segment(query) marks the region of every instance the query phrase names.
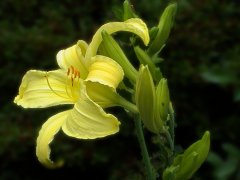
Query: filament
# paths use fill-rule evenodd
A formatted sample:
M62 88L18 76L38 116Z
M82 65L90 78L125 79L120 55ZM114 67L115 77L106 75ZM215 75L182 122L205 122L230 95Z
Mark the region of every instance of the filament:
M65 88L66 96L60 94L54 90L49 81L48 74L48 72L47 71L45 76L48 86L53 93L60 97L67 99L72 99L74 102L77 99L78 95L76 93L76 87L78 90L80 76L80 72L72 66L70 66L67 71L67 75L65 84Z
M50 84L48 77L47 71L46 74L44 77L46 78L48 86L52 92L58 96L63 98L68 99L68 98L58 93L54 90Z

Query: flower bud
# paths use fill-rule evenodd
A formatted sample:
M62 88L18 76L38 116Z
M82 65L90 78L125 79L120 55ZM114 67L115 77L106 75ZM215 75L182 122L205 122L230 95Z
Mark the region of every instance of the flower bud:
M149 30L150 41L151 40L152 42L153 38L154 40L158 32L159 28L155 26L153 27Z
M140 64L147 65L148 65L150 71L152 75L154 80L157 81L158 81L162 78L162 74L159 68L156 67L151 58L147 53L138 46L133 48L135 49L134 50L137 57L140 63Z
M123 19L124 21L131 18L137 18L137 15L134 13L132 5L130 4L128 0L125 0L123 4Z
M171 29L174 21L174 17L177 9L177 4L175 3L171 3L173 4L168 5L168 7L166 8L161 16L158 26L158 32L155 38L151 44L148 50L149 54L154 55L154 54L159 52L160 51L162 47L165 43L169 36L170 32Z
M173 164L164 171L163 176L163 180L169 180L167 179L177 180L190 179L192 176L202 164L205 160L207 157L209 151L210 145L210 135L209 131L206 131L203 136L202 139L194 143L189 147L186 149L184 153L179 155L175 157Z
M154 133L157 133L158 131L154 121L155 119L154 114L155 102L156 94L154 85L152 77L150 72L148 68L148 66L143 66L143 64L140 68L139 73L136 84L136 92L135 96L136 100L136 104L138 108L140 115L141 118L145 127L150 131Z
M162 78L159 83L156 90L156 117L157 119L161 119L164 123L165 121L166 123L169 112L170 99L168 86L167 84L167 80L164 78Z
M134 82L136 81L137 73L136 69L131 64L121 48L118 44L106 31L102 31L102 36L103 40L101 45L100 50L102 54L107 56L111 58L117 62L122 67L127 78Z

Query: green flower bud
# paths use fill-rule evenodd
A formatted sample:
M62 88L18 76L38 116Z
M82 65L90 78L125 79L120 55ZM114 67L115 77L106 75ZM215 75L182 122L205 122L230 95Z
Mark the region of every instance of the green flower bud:
M167 119L169 112L170 99L168 86L167 84L167 80L164 78L162 78L159 83L156 90L156 118L159 119L160 119L165 122L167 121ZM157 119L156 121L158 121Z
M140 64L147 65L148 65L150 71L152 75L154 80L157 81L158 81L162 78L162 74L159 68L156 67L151 58L147 53L138 46L133 48L135 49L134 50L137 57L140 63Z
M155 26L153 27L149 30L150 41L151 40L152 42L153 38L154 40L158 32L159 28Z
M159 52L160 51L162 47L165 43L169 36L170 32L171 29L174 21L174 17L177 9L177 4L175 3L171 3L173 4L168 5L168 7L166 8L161 16L158 26L159 29L157 34L155 38L151 44L148 50L149 54L154 55L154 54Z
M137 18L138 17L134 12L132 5L130 4L128 0L125 0L123 4L123 19L124 21L131 18Z
M117 62L122 67L127 78L134 82L136 81L137 73L136 69L131 64L121 48L118 44L106 31L102 31L102 36L103 40L101 45L99 49L101 53L102 54L111 58Z
M194 143L188 148L186 149L184 153L177 156L174 160L173 164L164 171L163 176L163 180L181 180L190 179L192 176L202 164L205 160L207 157L209 151L210 145L210 135L209 131L206 131L203 136L202 139Z
M143 64L140 68L139 73L136 84L136 95L135 93L136 104L138 108L140 114L141 120L142 118L143 123L148 130L154 133L158 133L158 130L155 124L155 120L154 113L155 104L156 94L154 85L152 77L150 72L148 66L143 66Z

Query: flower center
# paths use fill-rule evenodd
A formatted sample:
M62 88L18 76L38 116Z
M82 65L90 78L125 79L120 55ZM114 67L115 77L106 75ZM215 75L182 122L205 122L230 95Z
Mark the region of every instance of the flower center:
M80 73L77 69L72 66L71 65L68 69L67 73L66 88L66 93L70 99L71 98L75 103L77 101L79 97L80 92L79 88L80 90Z
M72 66L71 65L68 69L65 78L66 76L65 85L65 91L61 92L54 88L51 84L48 77L48 73L46 73L45 77L47 81L48 86L51 90L52 92L58 96L66 99L70 99L74 102L76 102L78 100L80 92L80 73L77 69ZM54 84L53 82L52 84Z

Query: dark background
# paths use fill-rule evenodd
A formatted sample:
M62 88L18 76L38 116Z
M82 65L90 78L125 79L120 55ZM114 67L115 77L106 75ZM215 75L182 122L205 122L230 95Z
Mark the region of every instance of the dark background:
M88 141L71 139L60 132L56 137L52 146L53 159L60 157L65 158L65 166L57 170L48 170L41 166L35 156L35 143L38 131L47 118L60 110L58 108L38 109L25 110L13 104L13 100L17 93L22 77L27 70L32 69L50 70L57 67L55 57L57 51L73 44L79 39L83 39L89 42L96 29L103 23L116 20L112 10L121 7L122 1L113 0L89 1L77 0L53 1L21 0L0 0L0 87L1 91L0 102L0 180L31 179L45 179L67 177L71 179L94 179L94 174L103 179L141 179L142 173L141 157L136 139L133 133L133 125L132 120L127 118L124 112L119 110L115 112L119 117L122 123L120 133L103 139ZM211 152L208 160L197 173L193 179L198 180L202 179L231 180L240 179L240 151L239 147L240 141L240 70L240 25L239 20L240 14L238 1L222 0L180 0L174 27L166 46L161 55L165 60L161 66L164 76L168 78L171 96L175 108L177 125L176 132L176 144L185 148L201 137L205 130L211 130ZM157 24L160 15L167 2L162 0L131 0L137 13L151 27Z

